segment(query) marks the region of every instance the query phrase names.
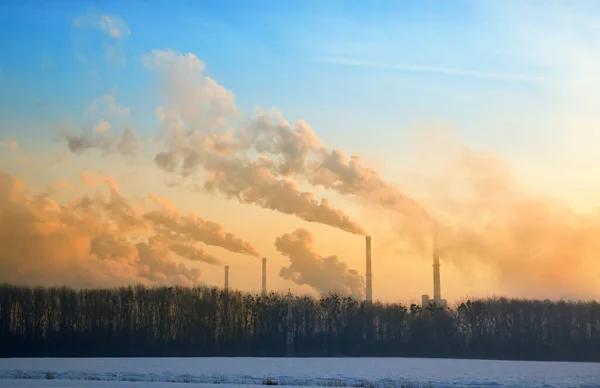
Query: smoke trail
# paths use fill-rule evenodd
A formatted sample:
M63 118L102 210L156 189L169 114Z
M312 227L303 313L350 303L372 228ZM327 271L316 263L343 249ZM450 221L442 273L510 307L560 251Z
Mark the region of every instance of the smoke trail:
M363 228L341 211L332 207L327 200L317 201L312 193L300 191L294 181L285 178L281 179L270 159L261 156L253 161L247 155L248 148L241 140L242 133L226 129L228 123L235 119L238 113L233 101L233 94L203 74L205 65L191 53L185 56L169 51L155 51L152 56L146 58L147 66L158 71L162 80L162 90L167 106L156 111L167 132L167 150L156 154L155 163L166 171L173 172L178 171L184 178L203 170L207 174L204 187L208 192L221 194L229 198L235 198L242 203L251 204L295 216L307 221L325 224L356 234L365 234Z
M129 157L135 157L137 150L137 139L135 133L132 128L128 127L119 135L108 131L98 132L96 131L92 132L84 130L79 134L65 133L63 135L70 151L76 154L84 152L91 149L97 149L101 151L105 154L116 153Z
M28 195L24 184L8 173L0 170L0 214L4 222L0 226L0 281L22 282L48 285L65 284L75 286L93 286L120 285L129 283L194 285L200 282L200 271L174 261L174 256L215 265L222 265L221 261L195 245L199 241L235 252L259 257L255 247L225 231L223 227L213 222L203 220L194 215L183 215L175 207L165 200L152 195L146 200L134 202L120 194L118 183L114 178L100 174L82 173L82 182L89 187L100 186L108 187L108 193L101 191L82 195L63 206L51 199L49 192L34 196ZM68 189L73 186L62 181L57 185L50 185L56 189Z
M260 255L254 247L249 243L237 237L231 233L226 232L224 227L217 223L204 220L193 214L183 215L172 205L167 201L154 195L149 195L151 202L155 205L155 209L144 214L144 219L151 221L156 231L166 236L171 236L176 235L178 239L183 239L189 241L200 241L208 245L221 247L231 252L260 257Z
M468 276L473 265L477 263L489 266L496 274L498 283L509 291L532 296L555 295L587 295L600 284L591 274L590 268L600 270L600 266L593 260L595 249L600 249L592 236L600 230L600 221L595 217L575 212L558 201L530 194L520 187L505 162L495 156L471 150L448 139L441 140L436 149L428 150L427 155L440 156L435 162L440 170L436 176L422 177L427 184L418 202L403 193L394 185L383 180L376 170L364 167L358 156L347 157L343 151L328 148L320 142L306 123L300 120L291 126L276 112L269 116L263 115L254 120L241 136L247 147L280 158L280 163L276 165L276 173L307 180L310 184L333 190L343 195L351 195L403 215L400 219L384 213L380 215L393 220L398 224L397 233L389 238L407 244L425 257L429 257L431 231L439 223L442 260L451 261Z
M293 181L284 179L276 179L272 174L272 163L269 159L262 157L255 162L228 159L228 160L221 159L216 162L214 157L206 166L207 176L204 186L209 192L221 192L229 198L237 198L241 203L254 204L286 214L294 215L306 221L329 225L351 233L365 235L364 229L342 212L330 206L329 202L325 198L318 202L310 192L300 192Z
M262 113L245 128L242 138L247 148L252 148L257 151L281 157L281 162L277 166L278 173L285 176L292 174L305 179L314 186L318 186L333 190L342 195L353 195L404 215L413 220L431 222L430 216L423 206L402 192L393 184L382 179L376 170L363 166L360 157L355 155L348 158L342 150L329 148L321 143L319 138L305 121L299 120L292 126L284 120L279 112L273 111L270 116Z
M130 112L129 108L118 105L113 94L106 94L95 99L87 108L84 113L84 117L89 118L95 117L99 120L96 125L91 126L89 125L84 126L78 134L62 128L59 133L61 138L65 140L68 148L72 153L79 154L86 152L93 149L100 150L104 154L118 153L126 157L135 157L139 148L138 139L132 127L126 123L124 129L120 134L113 131L113 126L108 119L115 119L120 120L129 116Z
M364 295L364 281L355 269L349 269L345 263L338 260L337 256L320 257L313 247L313 235L305 229L297 229L291 233L285 234L277 238L275 242L276 249L283 255L289 257L290 263L288 267L283 267L280 271L280 276L285 279L290 280L299 285L308 285L323 295L330 293L336 293L342 296L351 296L358 299L362 299Z
M430 170L425 180L423 199L439 217L439 239L441 259L454 265L467 275L485 265L492 270L496 280L504 292L522 296L559 298L566 295L586 298L597 292L600 282L595 275L600 269L600 264L596 258L600 245L596 236L600 231L600 219L596 213L584 213L576 211L562 201L529 191L520 184L505 161L492 154L467 148L456 139L446 137L432 140L428 145L427 154L437 155L437 160L431 162Z

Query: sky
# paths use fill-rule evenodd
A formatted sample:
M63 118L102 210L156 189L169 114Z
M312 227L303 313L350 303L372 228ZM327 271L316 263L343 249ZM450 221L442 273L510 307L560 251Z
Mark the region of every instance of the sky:
M326 1L285 2L275 1L88 2L8 2L0 2L0 7L0 118L0 212L5 223L0 228L0 282L87 287L172 284L222 286L224 265L230 265L230 287L249 292L260 292L261 256L268 259L268 289L320 295L332 292L364 298L365 234L373 237L373 298L385 301L419 301L421 294L432 294L432 230L437 230L442 273L442 295L449 300L500 295L515 297L585 299L599 297L598 233L600 113L600 5L593 1Z

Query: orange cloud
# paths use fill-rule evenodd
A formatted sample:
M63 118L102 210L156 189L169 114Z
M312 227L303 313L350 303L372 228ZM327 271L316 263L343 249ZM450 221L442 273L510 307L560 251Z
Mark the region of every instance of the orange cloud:
M120 194L118 183L114 178L100 174L82 173L82 182L95 187L101 185L109 188L108 194L102 190L80 196L63 206L50 198L49 192L31 196L22 182L4 171L0 171L0 211L3 221L0 227L0 281L16 283L51 285L64 284L74 286L108 286L135 283L152 284L157 283L195 285L201 281L199 270L174 261L175 257L217 265L222 263L220 259L210 255L195 245L199 242L218 246L233 252L258 256L252 245L225 231L221 224L205 221L194 215L182 216L172 204L155 196L136 203ZM68 187L64 180L50 187Z
M575 211L562 201L528 191L519 183L506 162L496 155L470 149L455 139L443 137L430 140L426 154L432 155L432 161L425 163L419 181L422 202L439 223L439 243L442 262L451 262L467 275L479 267L490 268L503 292L526 296L558 298L564 296L586 298L596 295L600 282L595 275L600 269L596 254L600 249L600 240L594 237L600 232L600 216ZM407 244L427 257L431 238L430 231L415 219L411 224L397 220L397 242Z

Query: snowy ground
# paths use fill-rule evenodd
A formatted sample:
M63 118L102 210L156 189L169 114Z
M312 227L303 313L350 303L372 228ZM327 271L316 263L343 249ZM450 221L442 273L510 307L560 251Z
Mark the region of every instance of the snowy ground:
M0 359L0 387L36 388L41 387L62 387L158 388L164 386L171 388L202 384L202 388L213 387L224 388L263 385L269 380L279 385L296 386L352 386L372 384L383 387L399 386L407 382L425 384L430 383L435 387L541 387L545 388L582 387L600 387L600 364L591 363L525 362L502 361L377 358L330 358L326 359L310 358L302 359L284 358L111 358L107 359Z
M107 381L87 381L65 380L22 380L6 379L0 381L0 387L29 388L117 388L159 388L163 387L174 388L190 388L189 383L131 382ZM239 385L207 384L200 387L205 388L256 388L256 385Z

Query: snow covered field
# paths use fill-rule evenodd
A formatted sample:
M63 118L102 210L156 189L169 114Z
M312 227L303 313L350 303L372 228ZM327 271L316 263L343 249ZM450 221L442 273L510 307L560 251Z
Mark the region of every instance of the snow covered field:
M532 362L385 358L297 358L115 358L105 359L0 359L0 387L31 388L45 387L64 388L78 387L93 388L99 387L128 388L188 387L203 383L202 387L235 388L262 385L269 380L280 385L297 386L346 386L359 385L363 382L373 383L379 386L391 386L409 382L425 384L430 383L435 387L488 387L492 386L511 387L600 387L600 364L587 363Z
M171 383L149 382L132 382L110 381L88 381L66 380L0 380L0 386L19 388L159 388L163 387L174 388L190 388L190 383ZM256 385L242 385L208 384L200 386L203 388L256 388ZM293 387L286 387L287 388L295 388Z

